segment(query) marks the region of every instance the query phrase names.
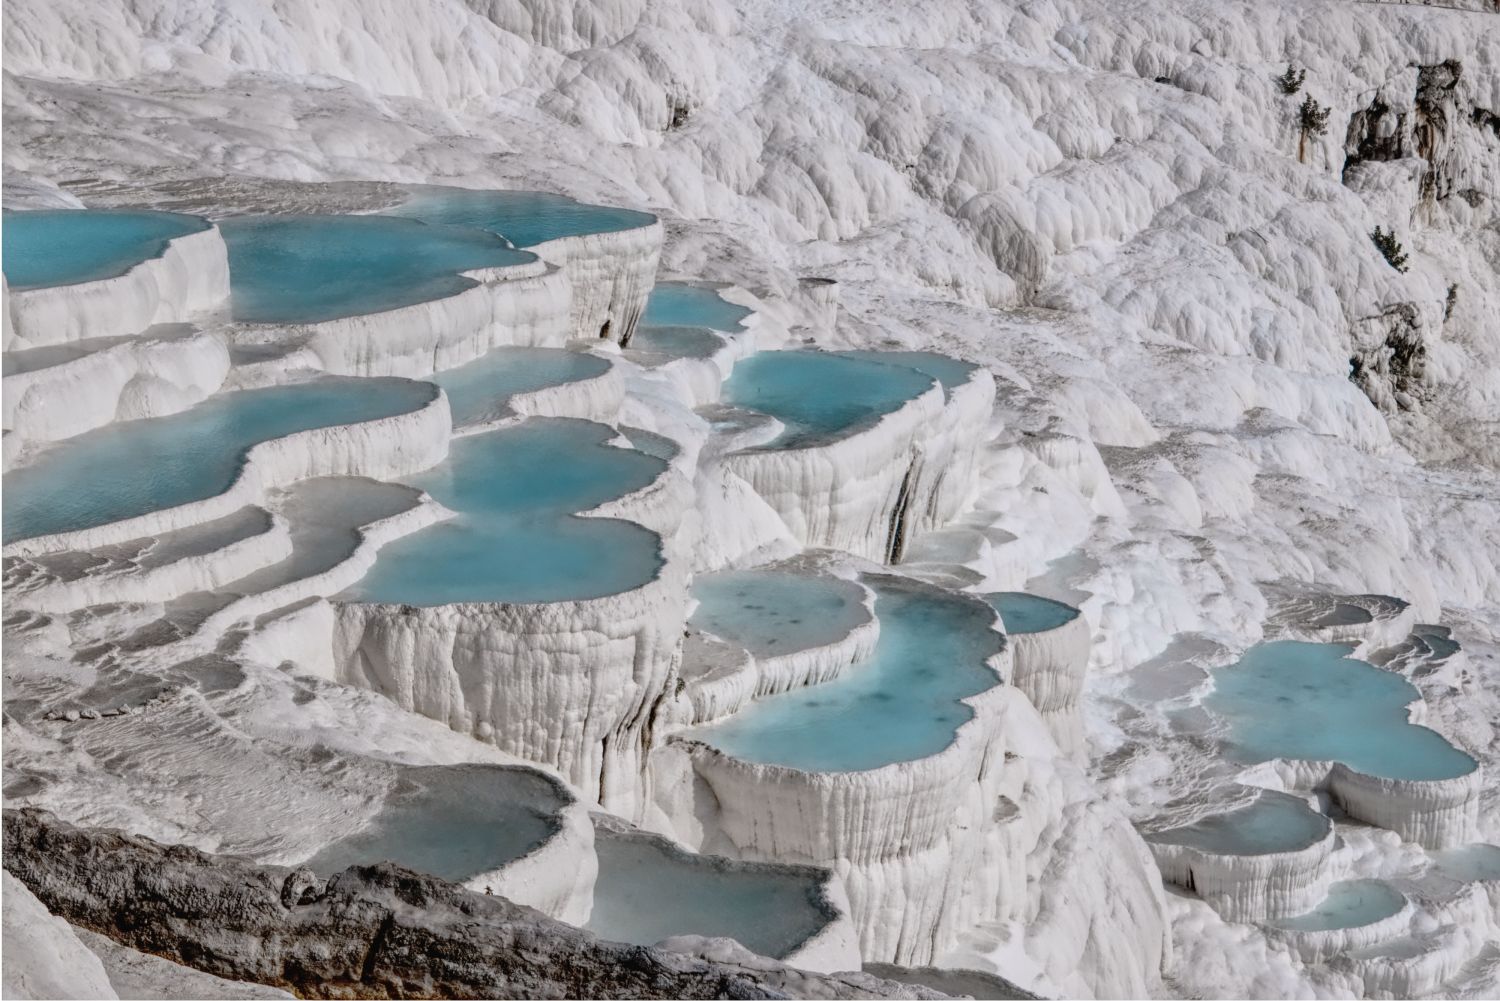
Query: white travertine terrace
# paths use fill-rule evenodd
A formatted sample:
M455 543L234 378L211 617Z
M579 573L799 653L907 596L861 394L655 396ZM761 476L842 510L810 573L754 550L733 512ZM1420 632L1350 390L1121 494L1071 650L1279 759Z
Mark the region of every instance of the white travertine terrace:
M446 396L434 386L431 401L413 411L354 424L309 429L252 445L233 483L224 492L212 497L89 528L19 540L4 547L5 556L24 556L69 550L84 550L161 534L211 521L262 500L266 491L302 480L325 476L366 476L376 479L397 479L436 465L446 455L451 431L451 420Z
M967 382L946 393L938 383L865 429L794 448L752 447L724 455L724 467L750 484L780 515L795 538L806 546L836 549L881 562L899 562L907 538L943 525L967 504L975 482L978 441L972 428L988 423L995 388L989 371L975 367Z
M116 277L70 285L6 291L6 350L39 347L137 333L155 324L183 322L220 305L230 295L227 251L218 229L211 227L171 240L160 256L145 260Z
M1056 627L1036 632L1009 632L1013 661L1012 683L1025 695L1041 715L1058 746L1071 754L1081 757L1085 752L1081 702L1087 672L1092 639L1087 621L1081 613Z
M1165 880L1192 890L1230 921L1249 921L1287 917L1309 911L1324 898L1335 875L1328 861L1338 839L1332 824L1324 819L1317 834L1267 850L1250 853L1217 850L1204 845L1172 844L1150 837L1146 839Z
M218 390L230 371L230 356L223 337L216 332L191 328L166 327L128 340L111 339L97 349L69 354L53 363L38 357L36 367L25 367L4 376L0 402L3 407L7 463L21 443L63 439L117 421L168 415L179 412ZM42 348L32 353L33 357L58 348ZM72 346L84 349L87 342L72 342Z
M337 375L368 376L391 375L418 378L477 359L498 346L561 346L576 333L568 321L568 309L575 291L564 272L538 259L504 267L473 269L461 274L480 283L449 296L382 311L302 324L243 324L237 329L240 344L273 346L284 354L244 369L237 385L264 385L282 380L287 369L312 366Z
M557 238L524 248L560 268L566 275L574 291L569 313L575 337L612 340L626 346L642 315L654 281L663 238L663 227L659 220L643 227Z

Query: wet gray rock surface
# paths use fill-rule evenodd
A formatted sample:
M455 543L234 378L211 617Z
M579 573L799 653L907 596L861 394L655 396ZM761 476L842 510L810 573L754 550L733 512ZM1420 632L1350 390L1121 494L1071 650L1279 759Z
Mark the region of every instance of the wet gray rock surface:
M28 886L52 913L113 941L223 978L271 985L306 997L361 998L435 997L764 998L942 997L929 989L858 974L814 975L755 957L754 963L716 961L649 948L610 943L503 898L471 893L447 882L387 863L352 867L323 883L304 870L259 865L239 857L210 855L185 846L167 846L122 832L75 827L40 809L4 811L4 868Z

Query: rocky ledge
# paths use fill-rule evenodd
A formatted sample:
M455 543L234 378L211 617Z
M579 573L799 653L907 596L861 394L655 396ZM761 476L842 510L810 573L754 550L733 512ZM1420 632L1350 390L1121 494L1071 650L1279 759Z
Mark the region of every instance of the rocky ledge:
M210 855L185 846L168 846L117 831L77 828L40 809L4 810L4 867L31 890L52 913L131 948L231 980L269 984L305 997L348 998L463 997L726 998L940 998L946 994L861 973L817 974L793 969L725 942L701 942L697 955L607 942L504 898L478 894L390 863L352 867L324 882L307 870L258 865L239 857Z

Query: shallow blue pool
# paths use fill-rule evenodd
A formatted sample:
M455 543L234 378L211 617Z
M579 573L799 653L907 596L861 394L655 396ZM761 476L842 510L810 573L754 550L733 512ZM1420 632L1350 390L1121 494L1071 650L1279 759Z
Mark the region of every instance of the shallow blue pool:
M1408 780L1436 780L1464 775L1474 770L1475 761L1432 730L1408 723L1405 706L1421 696L1402 676L1347 657L1352 648L1346 645L1280 641L1253 646L1236 664L1212 671L1216 690L1204 701L1207 708L1229 721L1229 747L1238 759L1253 763L1274 758L1339 761L1356 770L1377 777Z
M430 187L414 190L408 202L387 211L387 215L416 219L424 222L477 228L502 236L518 247L529 247L558 238L633 229L652 225L657 219L651 214L622 208L584 203L563 196L541 192Z
M12 291L73 284L117 277L143 261L161 256L172 239L209 229L209 222L195 216L144 210L35 210L3 212L3 273Z
M530 770L471 764L409 768L368 825L328 845L303 864L324 876L336 874L353 865L389 861L451 881L460 882L500 868L540 846L558 829L555 814L566 804L554 785Z
M229 254L232 314L237 321L259 323L308 323L379 312L454 295L478 283L458 273L466 270L522 264L535 260L533 255L510 248L495 235L478 230L426 225L413 220L374 215L296 215L229 219L219 223Z
M1018 634L1037 633L1057 628L1077 618L1079 611L1071 606L1053 600L1022 592L995 592L981 596L999 612L1006 632Z
M879 419L932 387L935 379L911 368L816 351L765 351L740 361L724 385L723 402L774 416L786 426L783 433L763 448L801 448L870 427Z
M455 428L497 419L508 414L507 403L515 395L601 376L610 369L610 363L603 358L562 349L523 347L501 347L473 362L435 375L431 380L441 386L448 395Z
M726 301L713 287L680 282L658 282L651 291L641 322L641 327L695 327L734 333L742 329L742 321L751 315L751 309Z
M689 935L732 938L759 954L777 958L786 956L828 924L828 917L816 903L817 881L813 875L769 868L730 867L715 858L677 851L652 839L598 832L595 843L599 864L592 914L586 927L605 940L649 946L672 936Z
M1404 896L1388 884L1377 880L1364 880L1339 881L1331 886L1327 897L1312 910L1304 914L1268 922L1271 926L1293 931L1319 931L1359 927L1374 923L1397 913L1406 905Z
M697 327L657 326L639 326L630 340L630 348L634 351L665 355L674 358L709 358L724 347L726 343L720 335L709 329Z
M842 356L907 367L932 377L942 385L947 395L951 395L953 390L967 383L977 365L934 352L910 351L855 350L838 352Z
M602 597L646 584L663 564L658 535L629 521L572 515L648 485L666 469L666 461L634 450L607 445L617 432L605 426L575 419L534 418L514 427L456 439L445 463L406 482L425 490L459 516L386 545L366 578L341 597L345 600L429 606L463 602L535 603Z
M249 449L258 443L308 429L361 422L417 410L432 400L437 390L429 384L400 379L327 379L312 383L235 392L213 397L177 415L110 425L60 443L26 467L4 474L4 542L93 527L216 496L231 486Z
M1467 882L1500 880L1500 846L1486 843L1475 843L1432 853L1439 869L1452 878Z
M867 617L858 587L831 577L770 570L716 572L696 578L691 593L700 603L689 620L693 626L735 642L756 656L772 656L828 645L846 636Z
M874 655L832 681L760 699L727 721L693 731L692 735L740 759L813 771L860 771L934 755L952 742L958 727L974 715L960 700L995 686L1000 680L985 661L1003 649L1004 639L992 629L993 612L981 603L891 577L870 576L864 580L875 590L880 633Z
M1207 816L1190 825L1148 835L1147 840L1164 844L1188 846L1214 854L1255 855L1297 850L1310 846L1326 836L1332 825L1328 818L1313 810L1299 798L1281 793L1264 791L1249 805L1224 813Z

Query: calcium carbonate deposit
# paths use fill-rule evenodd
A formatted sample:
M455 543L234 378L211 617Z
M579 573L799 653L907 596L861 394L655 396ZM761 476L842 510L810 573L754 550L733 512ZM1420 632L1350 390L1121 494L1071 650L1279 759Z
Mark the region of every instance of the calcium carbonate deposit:
M4 16L3 346L4 993L16 997L428 996L478 983L543 997L570 983L617 996L671 996L683 982L726 996L1483 997L1500 993L1500 11L1491 0L936 1L466 0L8 0ZM348 909L356 892L387 893L386 918Z

